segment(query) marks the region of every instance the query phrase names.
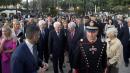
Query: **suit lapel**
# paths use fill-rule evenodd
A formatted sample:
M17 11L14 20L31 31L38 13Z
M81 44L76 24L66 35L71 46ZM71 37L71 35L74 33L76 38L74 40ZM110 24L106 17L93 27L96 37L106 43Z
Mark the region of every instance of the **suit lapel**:
M59 31L59 36L55 30L55 34L58 39L60 39L60 33Z
M30 51L26 43L25 42L25 46L27 54L27 55L30 61L31 62L36 65L37 65L37 62L33 55Z

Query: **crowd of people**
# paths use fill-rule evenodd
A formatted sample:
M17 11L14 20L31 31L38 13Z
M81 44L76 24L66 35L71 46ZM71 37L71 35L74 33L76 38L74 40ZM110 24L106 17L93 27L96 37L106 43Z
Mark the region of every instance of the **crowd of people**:
M63 69L63 65L65 62L65 56L67 56L70 65L70 69L68 73L120 73L120 67L124 65L124 66L128 67L129 65L130 51L130 18L125 18L121 15L120 15L116 18L112 18L112 16L103 16L101 17L93 15L88 16L66 15L60 15L53 17L52 17L49 13L47 17L42 17L38 18L34 16L31 17L27 19L23 18L12 18L12 20L4 20L3 24L1 21L0 38L0 73L47 73L45 72L49 70L49 61L51 61L53 65L53 69L54 73L66 73Z

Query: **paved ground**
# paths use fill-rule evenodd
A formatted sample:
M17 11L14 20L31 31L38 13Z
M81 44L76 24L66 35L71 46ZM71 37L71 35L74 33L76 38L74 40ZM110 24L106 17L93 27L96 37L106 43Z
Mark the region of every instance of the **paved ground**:
M64 73L68 73L68 69L69 71L70 69L69 63L67 63L68 59L69 58L65 57L65 62L63 66L64 72ZM49 70L44 73L54 73L53 70L53 66L51 60L49 63Z
M127 67L125 67L123 60L120 66L119 73L130 73L130 65ZM66 63L67 59L65 59L65 63L63 67L64 69L64 73L68 73L69 68L70 70L69 63ZM49 70L44 73L55 73L53 71L53 67L52 62L49 62Z
M53 68L52 63L49 64L50 66L49 70L44 73L54 73L53 70ZM67 73L68 71L65 65L64 66L64 73Z
M130 63L128 67L125 67L124 62L123 61L120 66L119 73L130 73L130 67Z

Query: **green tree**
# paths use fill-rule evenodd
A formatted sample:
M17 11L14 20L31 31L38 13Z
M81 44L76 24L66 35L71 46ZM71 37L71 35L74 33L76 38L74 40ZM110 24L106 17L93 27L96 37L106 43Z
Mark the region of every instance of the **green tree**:
M130 0L107 0L107 8L109 8L109 10L113 10L112 11L117 13L118 12L124 13L125 11L125 14L128 10L128 7L130 3Z
M0 0L0 5L6 6L11 5L16 5L16 4L21 2L23 0Z

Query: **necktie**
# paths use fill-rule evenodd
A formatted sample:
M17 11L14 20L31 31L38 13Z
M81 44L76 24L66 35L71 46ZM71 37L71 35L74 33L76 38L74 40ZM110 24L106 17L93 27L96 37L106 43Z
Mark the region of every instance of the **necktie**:
M43 29L41 32L42 37L44 38L45 34L45 31Z
M124 27L123 26L123 24L120 24L120 28Z
M37 49L36 51L37 47L35 44L33 47L33 55L35 60L37 61Z
M71 39L73 39L74 34L75 33L71 32Z
M60 34L58 31L57 34L58 38Z

